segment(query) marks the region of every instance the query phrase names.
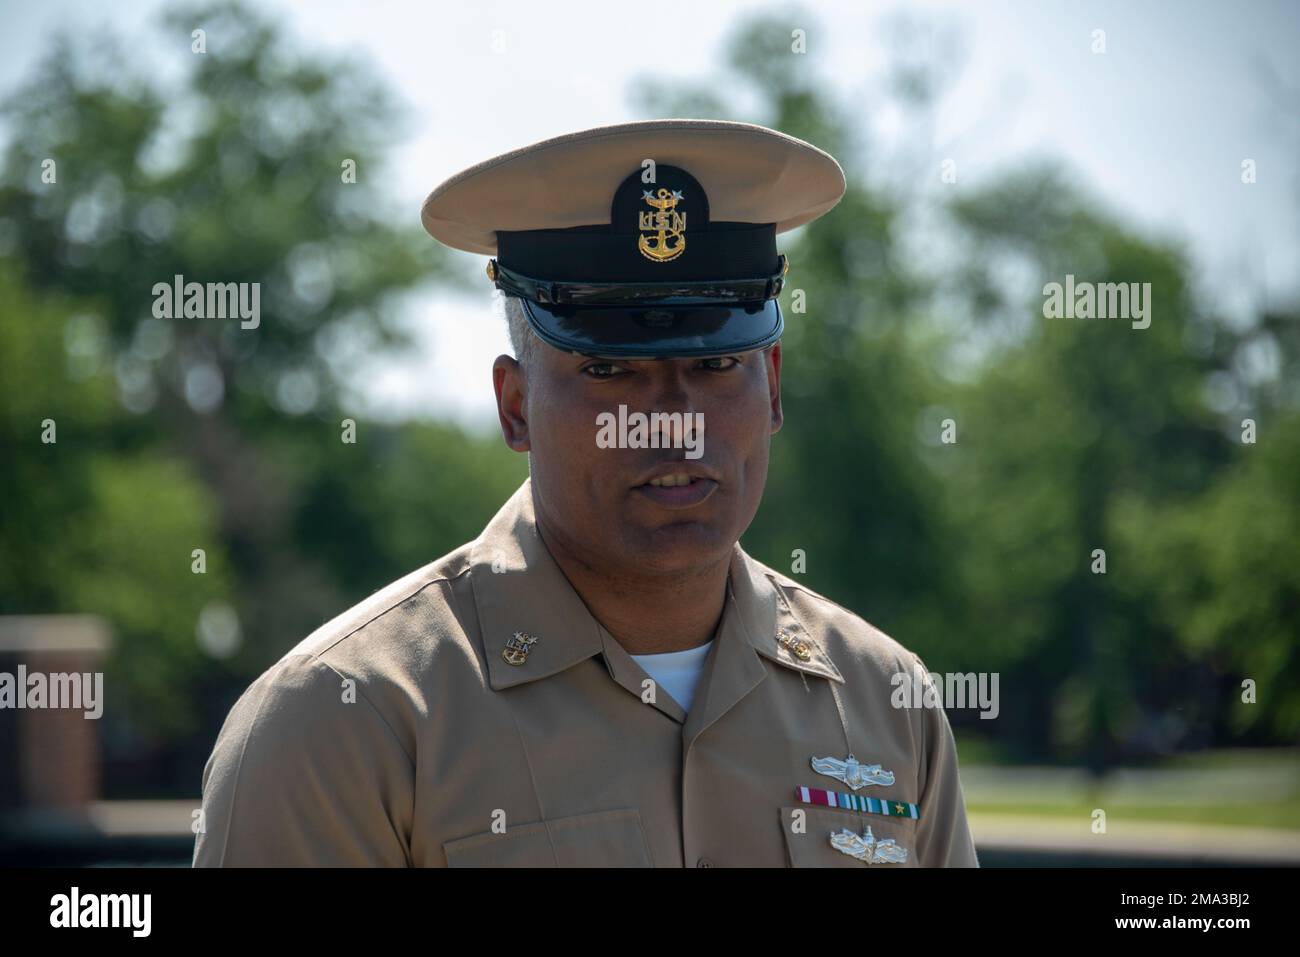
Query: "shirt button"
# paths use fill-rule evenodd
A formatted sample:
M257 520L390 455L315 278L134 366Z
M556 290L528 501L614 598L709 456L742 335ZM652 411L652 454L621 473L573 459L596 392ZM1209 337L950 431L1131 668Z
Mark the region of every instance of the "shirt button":
M697 868L709 868L713 867L713 863L708 857L701 857L697 862Z

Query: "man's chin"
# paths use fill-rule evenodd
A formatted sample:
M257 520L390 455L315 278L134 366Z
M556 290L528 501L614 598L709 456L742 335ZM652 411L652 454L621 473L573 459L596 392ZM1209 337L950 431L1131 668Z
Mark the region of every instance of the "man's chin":
M638 568L651 575L667 575L687 573L710 567L729 557L736 540L713 522L680 520L650 529L639 529L628 538L638 544L632 560Z

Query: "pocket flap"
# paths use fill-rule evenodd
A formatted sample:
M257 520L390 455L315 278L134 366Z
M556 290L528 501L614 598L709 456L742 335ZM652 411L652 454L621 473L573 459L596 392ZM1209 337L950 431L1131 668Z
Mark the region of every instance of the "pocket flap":
M444 842L443 847L449 867L651 867L652 863L638 808L623 808L524 824L508 825L504 833L485 832Z

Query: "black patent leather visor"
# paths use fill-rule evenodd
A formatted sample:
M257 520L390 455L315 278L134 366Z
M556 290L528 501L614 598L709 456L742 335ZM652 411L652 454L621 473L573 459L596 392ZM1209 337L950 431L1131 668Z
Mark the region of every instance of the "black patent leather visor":
M522 297L527 319L542 340L561 350L604 358L661 358L713 356L741 353L764 348L781 339L783 319L778 300L679 305L648 304L644 306L543 304Z

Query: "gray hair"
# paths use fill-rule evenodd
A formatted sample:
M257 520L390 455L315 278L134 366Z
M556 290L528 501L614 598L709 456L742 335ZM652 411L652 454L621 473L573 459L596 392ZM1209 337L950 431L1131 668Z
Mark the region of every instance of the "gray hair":
M540 340L530 325L524 312L522 301L518 296L506 295L503 298L503 307L512 349L516 359L526 370L530 367Z

